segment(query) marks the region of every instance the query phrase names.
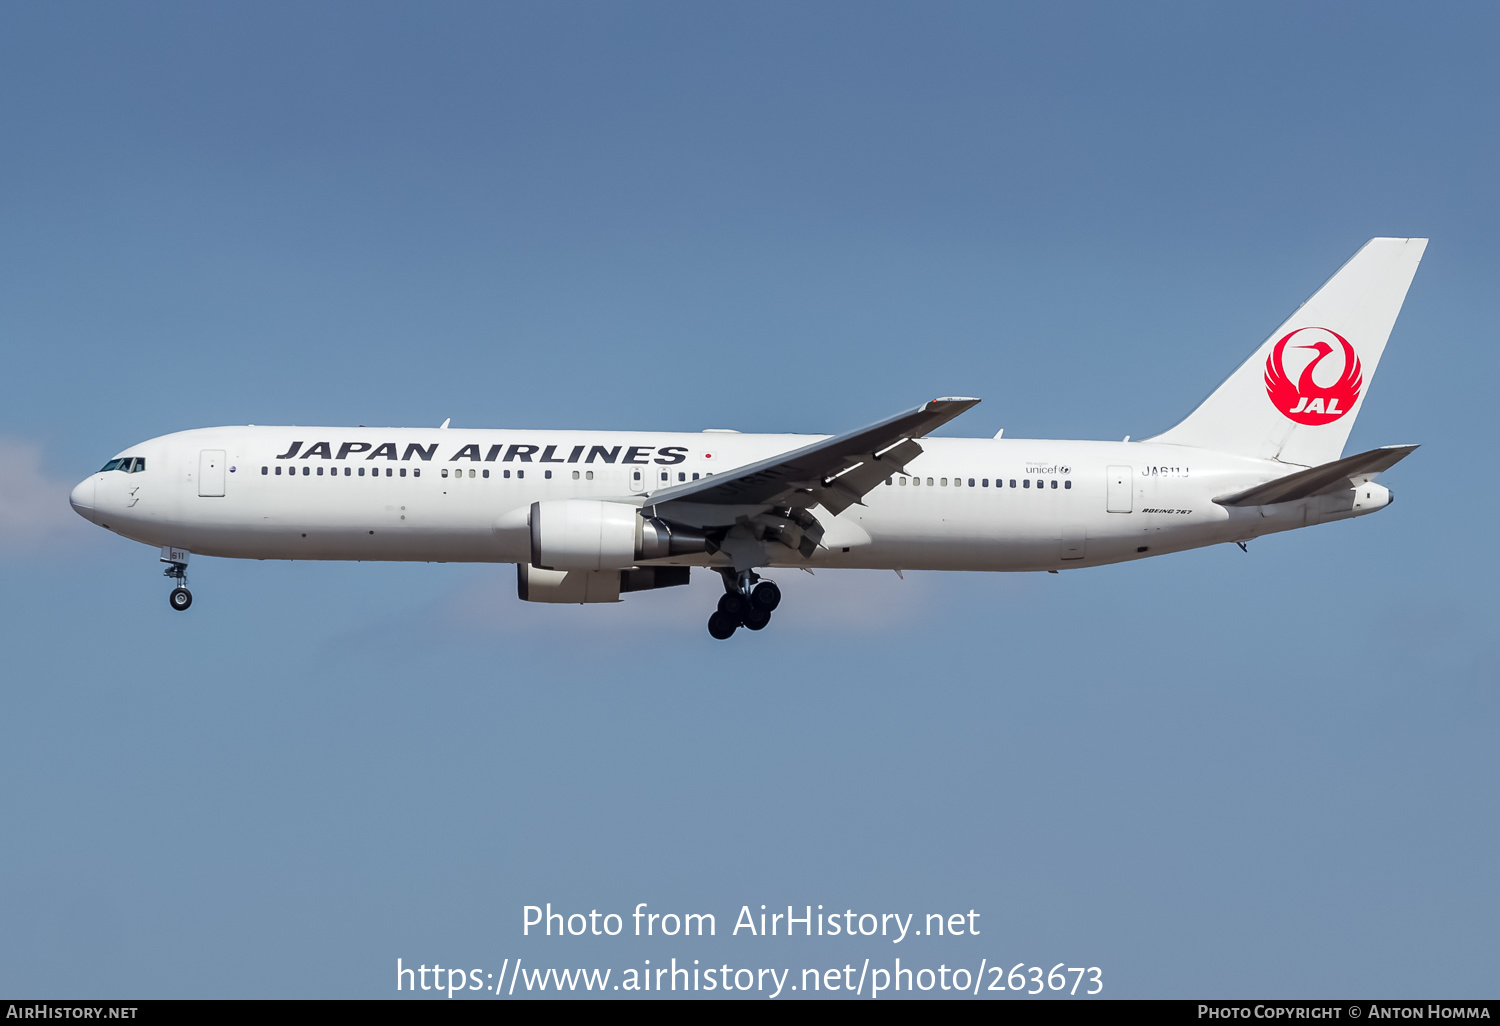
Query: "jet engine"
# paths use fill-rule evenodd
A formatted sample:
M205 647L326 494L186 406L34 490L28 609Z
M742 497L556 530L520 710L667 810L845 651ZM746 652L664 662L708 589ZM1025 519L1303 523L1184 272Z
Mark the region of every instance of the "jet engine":
M632 504L586 499L565 499L532 503L530 515L531 564L539 569L561 571L584 570L623 570L633 567L639 561L708 551L706 538L700 530L641 515L641 510Z

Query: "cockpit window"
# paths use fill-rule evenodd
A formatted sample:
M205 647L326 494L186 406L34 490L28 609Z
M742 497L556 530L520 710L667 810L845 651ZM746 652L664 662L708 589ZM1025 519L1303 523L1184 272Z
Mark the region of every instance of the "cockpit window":
M101 469L100 473L116 470L128 473L142 472L145 468L145 457L125 457L109 460Z

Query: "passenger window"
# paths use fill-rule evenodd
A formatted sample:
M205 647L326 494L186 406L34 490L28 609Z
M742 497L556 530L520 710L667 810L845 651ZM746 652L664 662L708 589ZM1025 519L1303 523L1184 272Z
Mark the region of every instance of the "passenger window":
M316 470L317 476L324 476L324 469L321 465Z
M971 488L975 486L975 479L968 479L968 486Z
M524 479L524 470L517 470L516 475L517 479Z
M886 485L889 486L893 485L893 477L888 477L885 482Z
M552 474L553 472L549 469L544 472L544 478L549 480L552 479Z
M503 478L508 480L511 476L511 470L507 469L503 471Z
M1064 484L1065 491L1071 489L1071 480L1065 480Z
M393 476L393 470L390 468L385 468L385 476L389 478Z
M490 470L486 467L482 472L482 478L487 479L490 477Z
M926 485L929 487L933 486L935 480L929 476L926 480Z
M903 477L899 479L899 486L907 486L907 478Z
M696 472L692 474L692 480L697 481L700 477L699 473ZM590 473L590 478L592 477L592 473Z
M311 476L311 467L307 465L302 466L302 476Z
M981 486L987 488L989 487L989 478L985 478L981 480Z
M1052 479L1050 483L1050 488L1054 490L1058 488L1058 483L1056 479Z
M585 480L594 480L594 472L590 470L585 472ZM694 475L696 480L696 475Z
M1030 488L1030 483L1031 485L1030 479L1023 479L1023 488Z
M407 475L407 468L402 467L404 468L400 468L399 475L400 477L405 478Z
M366 468L360 467L358 470L358 476L365 476L366 472Z
M572 479L576 480L580 479L580 472L575 469L572 473Z
M476 477L476 471L473 469L469 469L468 475L471 479Z
M940 485L945 487L948 486L948 479L945 477L940 478Z
M449 470L445 468L441 470L440 475L443 478L447 478L449 475Z
M1009 479L1009 488L1016 488L1017 484L1015 479Z
M686 482L686 476L685 472L678 472L678 482Z
M263 476L268 475L269 473L269 468L266 466L262 466L262 472Z
M275 466L275 475L279 477L282 473L282 468L279 466Z

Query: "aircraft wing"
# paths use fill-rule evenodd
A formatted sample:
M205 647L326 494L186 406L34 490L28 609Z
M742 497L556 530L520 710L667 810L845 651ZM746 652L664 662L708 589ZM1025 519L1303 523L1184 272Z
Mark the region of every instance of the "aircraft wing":
M1397 445L1383 447L1290 474L1236 493L1215 498L1214 502L1223 506L1257 506L1298 500L1322 493L1335 491L1365 482L1394 465L1416 449L1418 445Z
M672 513L663 506L786 507L799 510L820 504L836 515L856 503L888 475L904 472L905 465L923 451L916 440L979 403L979 398L938 398L858 430L820 440L809 445L752 464L652 493L644 502L670 517Z

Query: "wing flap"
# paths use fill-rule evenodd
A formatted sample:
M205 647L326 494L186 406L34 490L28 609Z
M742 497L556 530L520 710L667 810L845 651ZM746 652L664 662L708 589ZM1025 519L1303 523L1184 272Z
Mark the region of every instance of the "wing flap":
M922 446L912 439L907 439L879 453L871 454L871 458L830 479L826 479L813 491L820 496L819 503L836 515L855 504L862 504L863 496L892 474L905 473L905 466L923 452Z

